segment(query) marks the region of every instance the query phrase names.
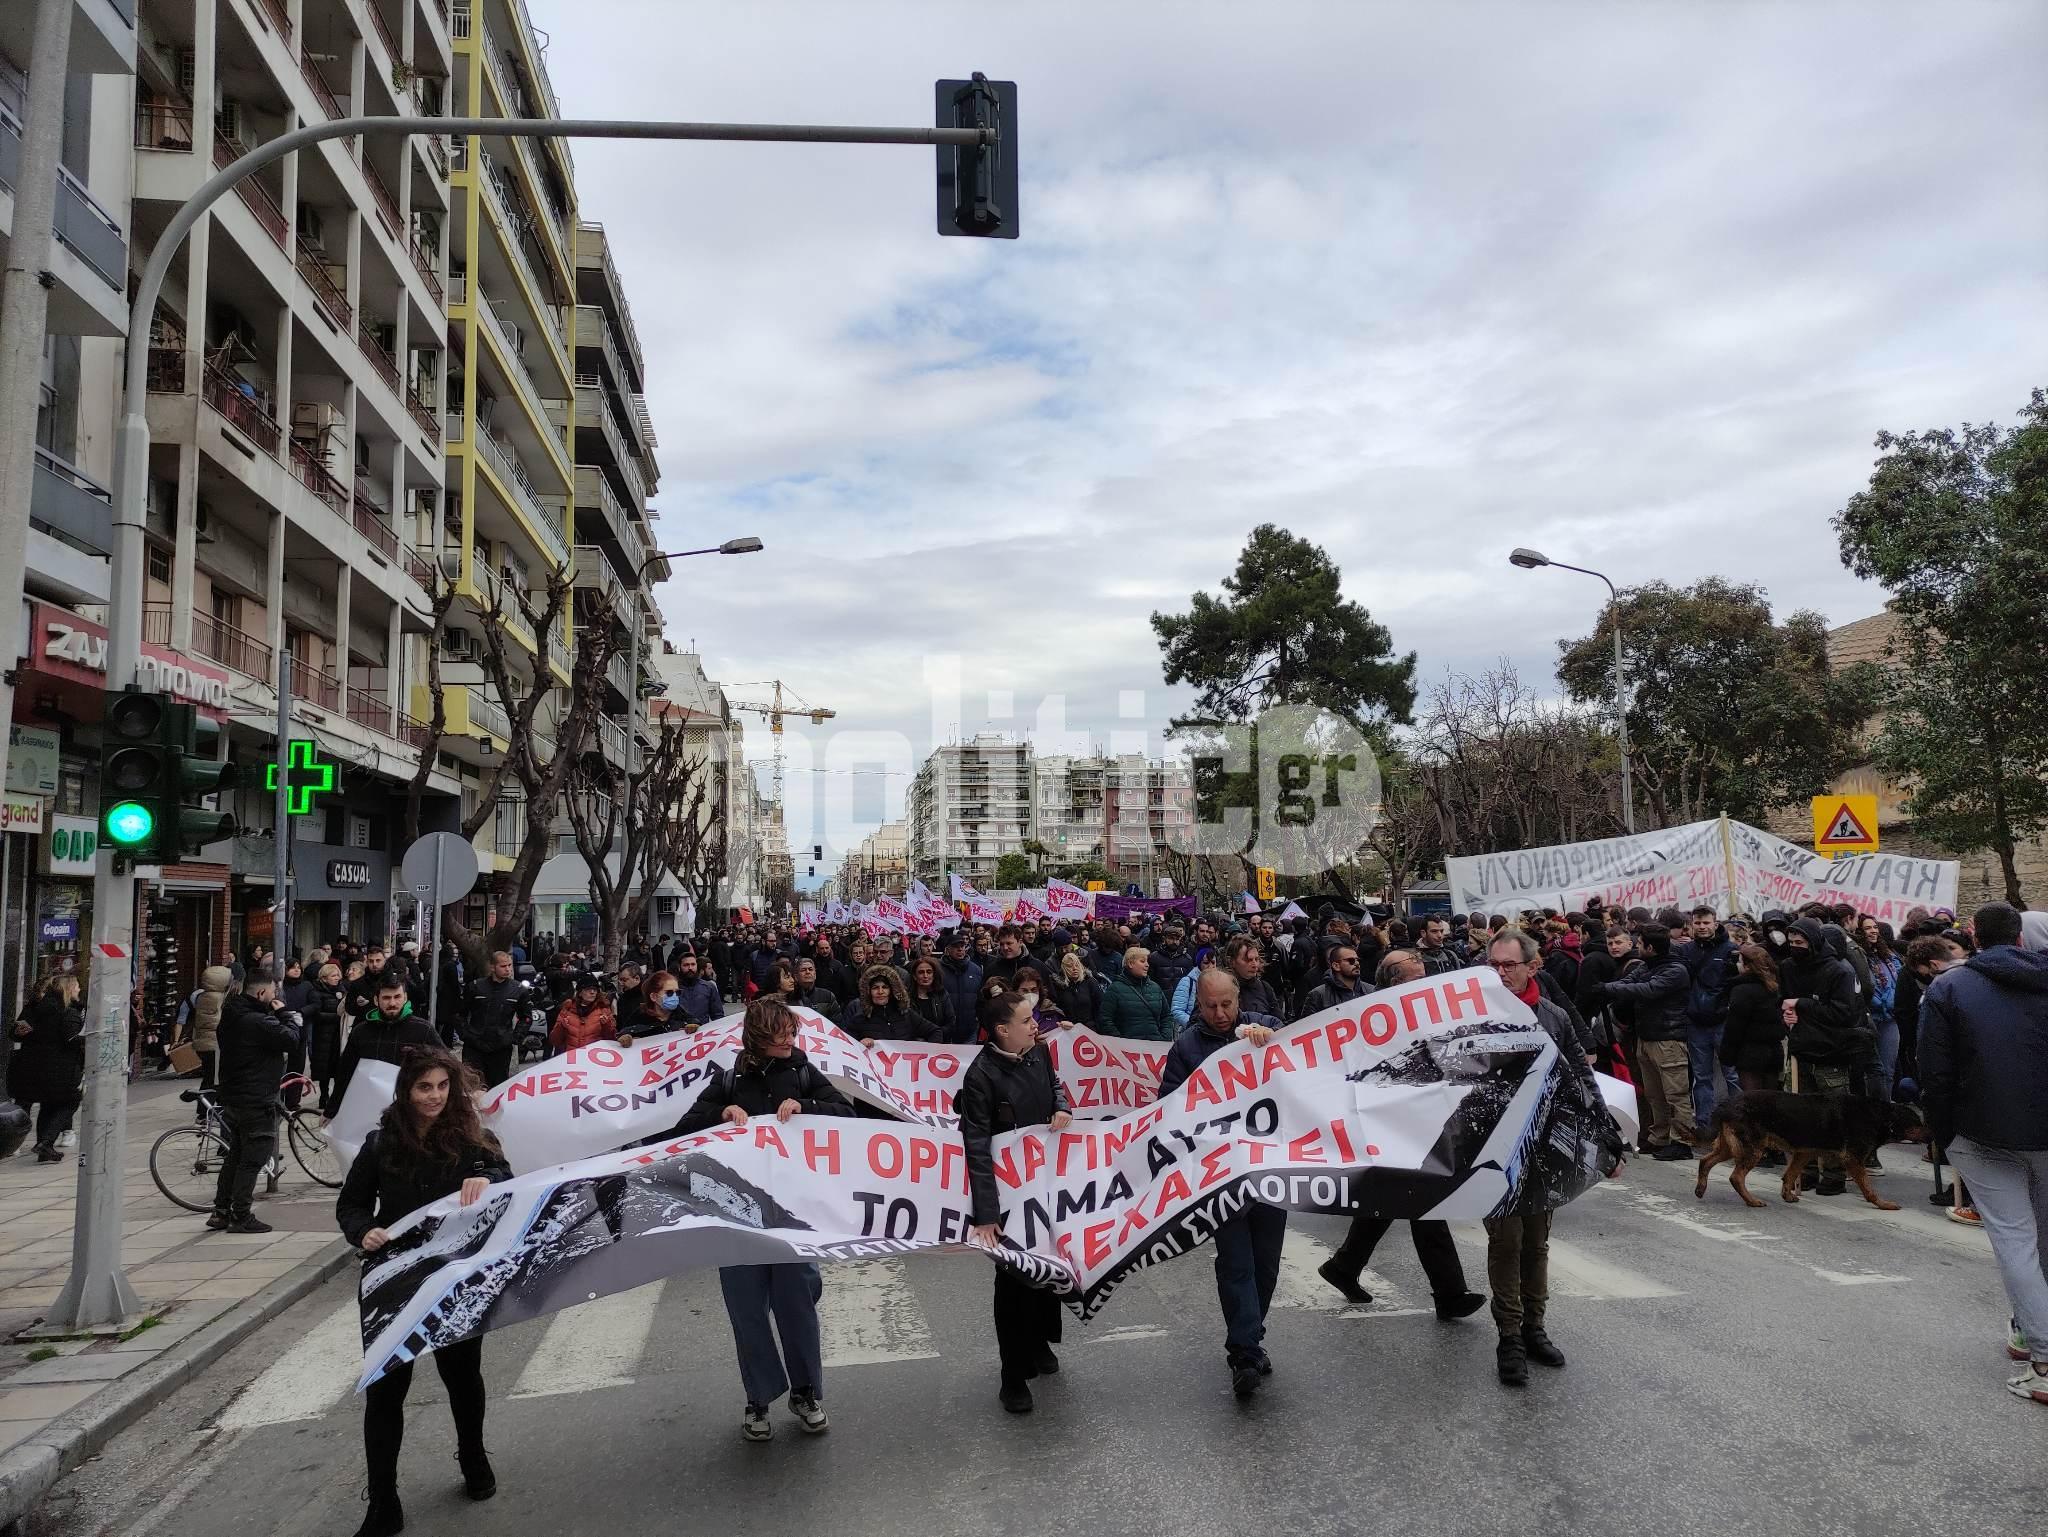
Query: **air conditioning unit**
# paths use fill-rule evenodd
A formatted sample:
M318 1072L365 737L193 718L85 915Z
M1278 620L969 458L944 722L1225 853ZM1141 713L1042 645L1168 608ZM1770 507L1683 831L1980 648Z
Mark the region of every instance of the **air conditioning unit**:
M293 404L292 423L295 434L308 433L322 435L342 428L344 420L342 409L330 403L321 401L300 401Z
M457 627L448 627L442 631L442 651L444 656L455 659L465 659L477 654L477 641L470 631Z

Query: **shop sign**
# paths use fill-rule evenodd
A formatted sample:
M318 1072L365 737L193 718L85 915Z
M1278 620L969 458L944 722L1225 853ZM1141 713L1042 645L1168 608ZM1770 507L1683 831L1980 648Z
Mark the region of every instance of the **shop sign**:
M74 917L51 917L40 920L38 932L39 942L48 943L75 941L78 936L78 919Z
M230 707L230 679L226 672L145 642L138 663L137 681L142 691L166 693L196 705L216 718ZM98 675L94 682L104 681L108 643L106 628L63 609L39 604L36 609L35 655L39 661L62 664L53 671Z
M44 872L51 875L91 877L95 873L98 844L98 829L95 819L54 813L51 817Z
M345 889L364 889L370 885L371 873L367 863L348 860L330 860L326 867L327 884L331 887Z
M0 797L0 832L41 833L44 825L44 801L39 797L8 793Z
M5 790L19 794L52 797L56 796L61 762L61 735L53 730L15 724L10 726L10 737L5 776Z

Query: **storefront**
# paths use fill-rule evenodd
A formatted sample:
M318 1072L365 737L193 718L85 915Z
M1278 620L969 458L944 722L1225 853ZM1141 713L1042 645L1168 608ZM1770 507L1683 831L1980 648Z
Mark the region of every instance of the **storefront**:
M389 940L387 929L392 868L388 854L366 847L295 841L293 849L294 947L302 954L317 945L329 945L342 937L358 943Z

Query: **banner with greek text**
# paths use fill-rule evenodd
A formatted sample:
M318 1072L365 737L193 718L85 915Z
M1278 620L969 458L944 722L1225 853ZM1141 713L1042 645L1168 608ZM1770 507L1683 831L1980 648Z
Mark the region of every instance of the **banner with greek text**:
M954 902L967 904L969 911L969 920L978 924L994 926L1002 924L1003 916L1001 906L991 898L974 888L956 874L951 876L951 891Z
M1490 971L1468 970L1400 986L1299 1021L1263 1044L1232 1042L1208 1058L1165 1098L1109 1120L1007 1132L992 1143L1003 1239L993 1258L1092 1317L1134 1272L1190 1252L1251 1201L1311 1212L1464 1219L1559 1206L1614 1170L1621 1136L1590 1073L1564 1054ZM705 1265L866 1259L963 1244L972 1218L964 1145L953 1129L871 1120L799 1115L784 1123L765 1118L521 1175L464 1209L450 1196L400 1220L387 1247L366 1260L360 1288L367 1385L394 1364L476 1335Z
M1533 907L1579 910L1595 895L1610 907L1680 908L1709 904L1725 918L1739 911L1755 915L1776 907L1790 911L1807 902L1843 903L1897 926L1913 906L1956 908L1958 863L1879 853L1826 858L1742 822L1723 818L1634 835L1519 851L1453 858L1446 861L1454 911L1509 911Z
M1071 883L1055 878L1049 878L1046 890L1048 912L1054 919L1085 916L1090 912L1092 901L1091 893Z

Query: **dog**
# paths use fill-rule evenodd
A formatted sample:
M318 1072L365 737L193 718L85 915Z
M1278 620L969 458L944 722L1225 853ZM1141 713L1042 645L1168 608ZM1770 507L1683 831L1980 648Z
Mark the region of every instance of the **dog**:
M1713 1113L1713 1142L1699 1162L1695 1196L1704 1199L1711 1170L1719 1163L1733 1161L1730 1183L1749 1208L1767 1204L1749 1192L1745 1178L1770 1149L1782 1150L1789 1155L1780 1192L1785 1203L1797 1203L1802 1172L1814 1157L1839 1153L1845 1173L1869 1203L1881 1210L1899 1210L1898 1204L1879 1197L1870 1184L1866 1163L1886 1141L1926 1141L1927 1131L1921 1112L1913 1105L1840 1094L1806 1095L1761 1090L1742 1093L1720 1104Z

